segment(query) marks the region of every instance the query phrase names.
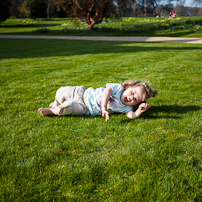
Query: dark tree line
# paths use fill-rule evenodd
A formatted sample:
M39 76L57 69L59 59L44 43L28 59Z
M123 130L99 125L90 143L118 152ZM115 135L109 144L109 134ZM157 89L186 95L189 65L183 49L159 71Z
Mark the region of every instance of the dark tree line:
M10 17L9 11L10 3L8 0L1 0L0 3L0 21L4 21L8 18Z
M165 1L161 0L0 0L0 21L3 21L10 17L10 16L18 18L26 17L31 18L67 17L71 17L83 19L88 25L88 29L92 30L94 25L102 22L104 18L115 18L125 16L154 16L157 14L166 14L173 10L173 6L172 2L177 1L178 11L182 7L186 0L169 0ZM202 5L202 0L193 0L193 4Z

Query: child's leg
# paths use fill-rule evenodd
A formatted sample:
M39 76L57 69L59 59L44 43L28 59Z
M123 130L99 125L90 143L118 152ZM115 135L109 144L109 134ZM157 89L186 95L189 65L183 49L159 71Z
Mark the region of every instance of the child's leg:
M59 113L60 116L69 115L78 115L89 114L88 110L84 102L83 101L83 95L85 91L85 90L84 86L68 86L59 88L56 93L55 100L52 107L55 107L55 103L54 105L55 102L59 108L60 107L61 109Z
M42 116L57 115L59 115L59 113L61 109L58 107L54 108L40 108L38 109L40 112Z
M49 107L53 107L54 106L54 102L52 102L49 106Z
M80 104L76 102L72 101L66 101L64 102L59 106L60 108L59 114L60 116L69 115L83 115L85 110L84 108L85 107Z
M85 110L83 106L81 104L71 101L66 101L62 103L63 104L58 107L52 108L40 108L38 109L40 112L42 116L58 115L62 116L69 115L83 115Z
M60 87L57 91L55 97L55 101L50 104L49 107L55 108L62 104L64 101L68 101L72 100L77 101L74 98L75 94L76 96L76 91L79 91L77 90L82 88L81 87L75 86L63 86L65 87ZM83 93L85 88L83 86Z
M48 106L53 108L49 109L50 108L40 108L39 110L43 116L54 115L58 115L62 116L67 115L82 115L84 114L89 115L90 113L87 108L84 102L83 101L83 96L85 89L83 86L75 86L77 87L65 86L67 87L62 87L57 90L55 98L55 101Z

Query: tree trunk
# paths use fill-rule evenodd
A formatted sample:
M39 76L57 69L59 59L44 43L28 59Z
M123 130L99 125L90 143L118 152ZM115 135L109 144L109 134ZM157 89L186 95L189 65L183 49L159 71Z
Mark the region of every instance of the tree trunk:
M134 4L133 2L133 6L132 9L133 7L133 12L132 16L135 17L138 15L137 12L137 4L136 0Z
M90 22L92 23L88 25L88 30L91 31L92 31L95 23L94 21L92 22Z
M49 20L50 16L49 14L50 12L50 7L49 0L47 2L47 11L46 9L47 13L47 17Z

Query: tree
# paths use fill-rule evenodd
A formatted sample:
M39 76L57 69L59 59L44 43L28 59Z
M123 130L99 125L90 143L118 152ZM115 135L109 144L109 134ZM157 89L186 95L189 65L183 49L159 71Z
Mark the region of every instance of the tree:
M23 3L22 7L22 11L23 9L27 17L34 18L42 18L46 17L47 5L44 1L45 0L25 0Z
M202 5L202 0L193 0L193 3L199 6Z
M47 14L47 18L56 17L58 16L59 17L66 17L65 13L63 10L64 14L65 15L58 15L60 16L56 15L58 14L56 4L55 6L55 1L53 0L44 0L47 5L47 9L46 10Z
M126 2L123 8L123 10L121 14L121 16L125 17L129 17L133 16L133 17L137 16L138 12L137 1L135 0L128 0L130 1Z
M163 5L158 5L156 9L156 14L159 14L161 16L167 16L168 17L170 12L173 11L174 11L173 4L167 4Z
M20 13L20 9L18 8L22 7L23 1L24 0L9 0L11 5L9 9L10 13L11 16L14 17L18 18L19 17L23 17L21 11Z
M199 16L202 16L202 8L199 8Z
M101 23L104 17L115 17L119 15L122 7L127 0L56 0L56 4L60 5L62 4L64 9L67 13L68 17L77 17L83 19L88 25L88 30L93 30L94 25L97 24Z
M6 19L10 17L9 9L10 3L8 0L0 0L0 22L3 21L7 20Z
M176 15L179 16L185 16L186 14L186 12L184 8L185 8L185 4L186 0L177 0L177 4L175 8Z
M134 17L138 16L138 12L137 1L135 0L130 0L130 2L132 9L132 16Z
M185 7L183 5L179 5L177 4L174 9L176 13L177 16L186 16L186 12L187 14Z
M138 6L139 7L141 12L142 12L144 16L152 16L156 15L156 12L155 11L158 5L158 1L156 0L137 0Z

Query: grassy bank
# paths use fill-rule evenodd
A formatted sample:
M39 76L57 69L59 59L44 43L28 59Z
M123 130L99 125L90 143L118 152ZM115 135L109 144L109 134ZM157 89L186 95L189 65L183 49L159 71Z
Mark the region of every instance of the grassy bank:
M103 21L103 23L96 25L94 31L92 32L87 31L87 24L82 24L80 20L64 19L54 18L56 19L38 19L34 20L30 19L10 19L0 24L0 34L20 34L43 35L60 35L93 36L160 36L195 37L202 37L202 17L180 17L173 19L164 18L146 17L133 18L122 18L118 20L109 19Z
M201 118L202 112L201 93L202 45L175 43L146 43L85 41L17 39L0 39L1 98L0 107L1 112L0 159L0 198L4 201L158 201L201 201L202 185L202 160L201 156L202 152ZM152 86L158 90L158 96L148 101L152 107L138 119L130 120L124 115L111 115L109 122L105 123L104 118L87 116L81 117L42 117L37 110L40 107L47 107L53 101L56 90L61 86L68 85L83 85L87 88L104 86L108 82L121 82L128 78L142 80L149 80Z

